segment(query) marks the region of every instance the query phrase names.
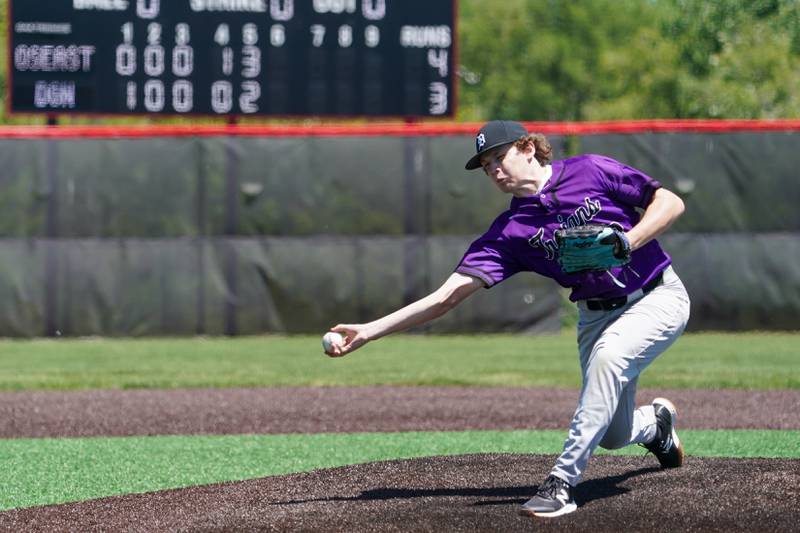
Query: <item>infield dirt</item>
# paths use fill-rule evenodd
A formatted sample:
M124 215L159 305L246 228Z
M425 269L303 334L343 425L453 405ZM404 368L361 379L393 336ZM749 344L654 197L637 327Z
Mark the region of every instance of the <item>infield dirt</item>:
M577 512L557 519L533 519L517 515L517 507L530 497L555 460L554 455L485 454L382 462L236 482L0 512L1 531L481 531L719 531L796 531L800 518L800 460L703 458L689 457L683 469L660 470L653 456L593 457L586 479L576 487ZM292 432L472 429L567 428L578 391L541 389L491 389L366 387L362 388L159 391L98 391L63 393L2 393L0 431L2 438L195 433L283 433ZM660 394L674 398L680 410L680 428L727 428L800 429L800 391L645 391L638 392L641 402Z

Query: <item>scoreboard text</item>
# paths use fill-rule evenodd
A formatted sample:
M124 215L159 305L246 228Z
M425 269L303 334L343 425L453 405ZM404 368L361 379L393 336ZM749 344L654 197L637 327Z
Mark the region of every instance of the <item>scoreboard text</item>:
M354 116L409 117L450 116L454 114L455 47L454 0L10 0L10 111L54 114L65 113L197 115Z

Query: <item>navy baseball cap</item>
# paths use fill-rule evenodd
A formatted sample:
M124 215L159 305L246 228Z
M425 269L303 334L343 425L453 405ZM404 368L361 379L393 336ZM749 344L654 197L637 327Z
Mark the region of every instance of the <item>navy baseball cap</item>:
M482 127L476 137L476 154L466 163L465 168L468 170L476 169L481 167L480 156L484 153L496 147L515 142L520 138L529 134L524 126L518 122L499 120L489 122Z

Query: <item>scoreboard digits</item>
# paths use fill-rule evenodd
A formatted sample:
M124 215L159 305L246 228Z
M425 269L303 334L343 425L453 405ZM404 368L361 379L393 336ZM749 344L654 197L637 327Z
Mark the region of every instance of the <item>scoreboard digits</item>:
M155 115L388 116L407 117L454 116L454 0L36 0L9 0L10 42L10 111L29 113L79 113Z

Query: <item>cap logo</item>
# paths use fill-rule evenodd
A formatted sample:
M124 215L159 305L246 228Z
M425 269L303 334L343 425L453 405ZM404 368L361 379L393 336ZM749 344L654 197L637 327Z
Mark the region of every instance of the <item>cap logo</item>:
M476 139L477 151L480 151L486 143L486 139L484 133L479 133Z

